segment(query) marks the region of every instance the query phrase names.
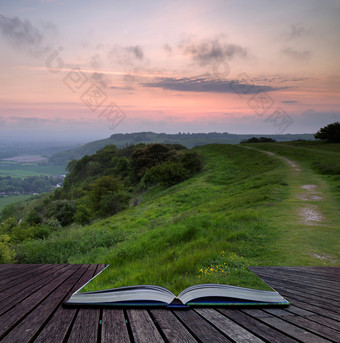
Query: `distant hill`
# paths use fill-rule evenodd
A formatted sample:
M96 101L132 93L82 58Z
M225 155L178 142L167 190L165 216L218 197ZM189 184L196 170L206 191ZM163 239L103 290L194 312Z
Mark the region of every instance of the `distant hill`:
M74 149L59 152L50 157L49 162L55 164L65 164L74 159L79 159L85 155L90 155L109 144L113 144L120 148L141 143L160 143L173 144L178 143L190 148L203 145L216 143L225 144L237 144L246 139L253 137L266 137L271 138L277 141L308 140L314 140L314 134L296 134L274 135L232 134L226 132L222 133L211 132L213 133L185 133L171 134L147 132L136 132L138 133L114 134L108 138L91 142Z

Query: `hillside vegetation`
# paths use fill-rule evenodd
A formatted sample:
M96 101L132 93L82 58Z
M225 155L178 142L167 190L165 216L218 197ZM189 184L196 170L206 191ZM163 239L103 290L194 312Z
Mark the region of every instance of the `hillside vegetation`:
M98 150L110 144L114 144L119 148L123 148L130 145L134 145L142 143L148 144L152 143L171 144L180 144L188 148L192 148L198 146L215 143L222 144L237 144L254 136L253 135L241 134L231 134L226 132L222 133L213 132L209 133L184 133L172 134L148 132L136 132L138 133L115 134L112 135L108 138L91 142L73 149L56 153L49 159L50 163L63 165L74 159L79 159L85 155L89 155L93 154ZM267 137L279 141L285 141L301 139L307 139L311 140L315 137L311 134L284 134L280 135L267 135ZM260 137L260 135L255 135L255 137Z
M234 145L208 145L189 150L204 157L204 170L177 184L172 185L156 182L146 188L137 206L130 205L124 210L107 219L96 220L90 225L74 224L56 229L43 239L26 239L10 247L16 254L11 257L20 263L107 263L111 265L101 280L99 287L112 287L136 284L159 284L177 292L192 284L206 282L220 282L249 287L265 287L247 271L247 265L337 265L339 258L339 223L336 219L338 203L335 198L340 175L332 173L333 183L326 182L323 188L327 201L328 218L326 224L308 225L297 218L291 199L295 190L296 174L285 161L261 152ZM253 145L264 150L273 149L296 149L295 156L300 156L305 169L301 175L314 180L324 177L311 169L315 160L325 164L330 158L337 160L334 154L328 154L333 148L308 146L310 157L300 152L300 146L273 144Z

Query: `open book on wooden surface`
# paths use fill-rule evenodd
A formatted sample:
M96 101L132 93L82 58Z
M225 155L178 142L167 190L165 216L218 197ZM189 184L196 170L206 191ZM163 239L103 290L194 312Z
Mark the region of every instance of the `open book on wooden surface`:
M86 292L81 291L88 283L73 294L64 304L70 306L78 305L95 306L132 307L169 307L178 308L195 306L288 306L289 302L282 297L279 293L274 290L270 291L246 288L222 284L200 284L189 287L185 289L177 296L166 288L153 285L138 285Z

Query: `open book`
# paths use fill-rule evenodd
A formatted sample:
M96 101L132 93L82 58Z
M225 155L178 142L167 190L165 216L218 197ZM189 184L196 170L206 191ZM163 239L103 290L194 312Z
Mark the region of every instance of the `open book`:
M64 304L69 306L80 305L112 306L121 307L173 307L177 308L195 306L237 306L241 305L252 306L288 306L289 302L282 297L279 293L274 290L270 291L246 288L222 284L214 284L201 284L192 286L185 289L177 296L167 289L163 287L151 285L144 285L121 287L103 290L87 292L80 292L85 285L71 296Z

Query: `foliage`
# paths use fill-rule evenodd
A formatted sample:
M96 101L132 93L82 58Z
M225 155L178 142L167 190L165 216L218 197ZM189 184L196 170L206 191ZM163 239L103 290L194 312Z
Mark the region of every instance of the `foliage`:
M147 184L155 184L159 183L165 186L171 186L176 184L186 179L190 176L190 171L184 168L182 164L178 162L168 161L152 167L144 174L143 181Z
M260 138L255 137L251 137L251 138L241 141L241 143L272 143L277 141L273 139L272 138L264 137L258 137Z
M0 264L9 263L13 263L13 260L15 253L11 248L9 245L10 238L9 235L5 234L0 234Z
M97 180L90 186L91 190L89 194L89 197L91 201L91 205L93 210L98 213L102 216L112 215L120 211L125 208L129 200L129 197L127 193L123 192L123 185L118 179L113 176L103 176Z
M327 125L319 130L314 136L317 139L323 140L327 141L331 143L340 143L340 122L336 122Z
M23 179L19 178L13 178L9 176L3 177L0 176L0 192L11 193L15 192L23 195L24 194L40 193L44 192L51 191L53 186L56 186L62 180L47 176L33 176L27 177Z
M53 193L41 196L30 202L10 205L3 210L2 216L4 220L11 218L16 222L7 231L11 238L11 243L16 244L30 239L47 238L50 234L74 223L86 226L96 219L111 216L127 208L132 194L138 194L139 190L145 191L145 182L140 182L137 170L145 174L152 168L165 164L160 167L162 172L159 176L155 170L153 182L149 184L160 183L166 187L181 182L200 170L203 164L195 152L184 152L185 148L178 144L154 144L148 145L142 144L134 146L129 146L119 150L115 145L109 145L99 150L93 155L86 155L79 160L73 160L68 164L67 169L69 173L66 177L63 186L56 189ZM29 180L37 180L36 177Z
M41 216L36 209L32 209L28 214L25 219L25 222L31 225L37 225L41 223L42 223L42 218Z
M99 257L104 248L112 248L120 242L126 240L126 233L121 230L117 230L108 228L74 227L72 230L64 229L53 234L47 239L27 240L25 244L17 247L17 259L19 263L70 263L70 256L77 256L80 258L90 253ZM25 249L21 248L25 245Z
M158 164L166 161L171 159L175 157L175 153L168 146L160 144L150 144L139 148L135 150L131 157L131 165L135 176L138 181L141 180L147 170L153 167Z
M84 204L78 204L77 207L76 212L74 216L74 222L81 225L86 225L90 223L92 215L90 209Z
M50 214L51 218L55 218L59 222L61 226L66 226L72 223L73 222L73 218L76 211L75 201L70 201L63 199L65 200L58 200L53 202L50 210Z

